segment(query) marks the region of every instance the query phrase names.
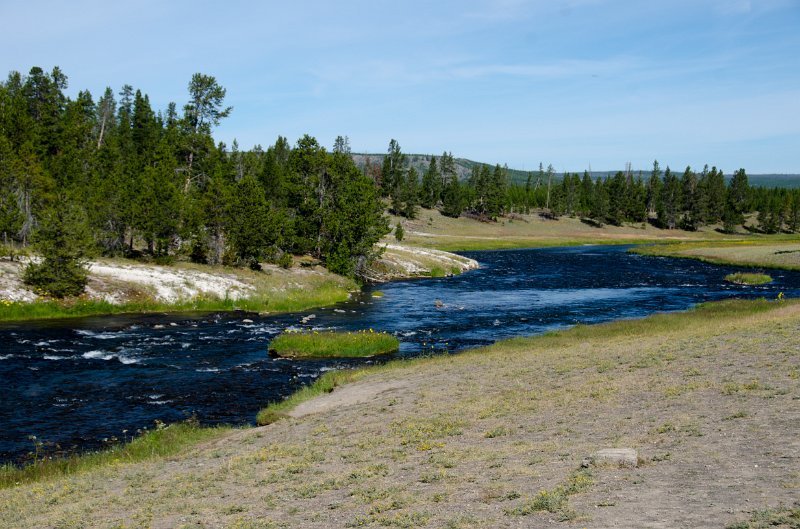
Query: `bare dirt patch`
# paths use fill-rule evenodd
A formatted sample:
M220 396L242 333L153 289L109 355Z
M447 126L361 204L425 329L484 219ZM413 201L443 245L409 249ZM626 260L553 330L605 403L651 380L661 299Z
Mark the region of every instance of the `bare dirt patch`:
M349 384L334 392L302 403L289 412L288 416L298 418L317 413L343 409L355 405L370 402L388 393L398 393L403 389L407 388L407 383L403 381L370 381L365 382Z

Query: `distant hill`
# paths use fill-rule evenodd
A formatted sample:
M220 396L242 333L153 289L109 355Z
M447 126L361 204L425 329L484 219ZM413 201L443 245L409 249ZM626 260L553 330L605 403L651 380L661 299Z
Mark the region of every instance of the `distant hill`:
M777 187L782 188L800 188L800 174L748 174L748 179L751 186L771 188ZM432 156L421 154L406 154L410 167L414 167L421 176L428 169ZM357 166L363 170L368 161L373 165L380 167L385 154L376 154L354 153L352 157ZM459 179L463 180L469 177L473 167L483 163L463 158L455 158ZM513 183L524 184L530 171L508 168L509 175ZM593 179L613 176L618 170L611 171L594 171L590 173ZM641 170L643 178L648 178L651 169ZM561 173L557 173L556 181L560 181ZM732 173L728 173L726 177L727 181L732 177ZM640 170L633 170L633 175L638 175ZM533 170L534 176L538 170Z

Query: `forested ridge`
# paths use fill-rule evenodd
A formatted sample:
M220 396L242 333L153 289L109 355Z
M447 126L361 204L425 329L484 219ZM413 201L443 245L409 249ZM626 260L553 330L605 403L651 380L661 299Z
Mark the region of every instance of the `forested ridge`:
M564 215L585 217L601 225L651 222L662 228L696 229L703 225L720 223L725 231L734 232L750 212L759 211L758 228L764 232L797 231L800 221L800 192L793 190L751 188L744 169L737 170L728 184L717 168L676 173L655 163L650 174L622 171L610 177L593 179L588 173L556 175L552 167L528 173L525 184L513 183L506 167L475 164L468 178L460 178L452 153L432 158L422 175L410 165L397 140L392 140L380 164L355 165L347 137L337 137L330 153L308 134L292 145L282 136L265 150L259 146L247 151L215 142L212 130L233 111L225 102L226 90L211 76L198 73L191 77L183 106L170 102L165 109L153 109L147 94L127 84L116 92L108 87L97 99L86 89L73 98L67 97L68 77L57 67L49 72L35 66L26 75L13 71L0 86L0 236L8 254L32 244L42 259L28 266L25 280L58 297L80 293L85 283L84 259L97 254L142 257L165 263L179 255L201 263L258 267L263 260L288 265L291 254L308 254L322 261L332 272L357 277L376 254L375 243L390 231L384 208L402 217L415 218L419 207L436 208L452 218L467 213L487 222L512 213L528 213L536 209L552 219Z

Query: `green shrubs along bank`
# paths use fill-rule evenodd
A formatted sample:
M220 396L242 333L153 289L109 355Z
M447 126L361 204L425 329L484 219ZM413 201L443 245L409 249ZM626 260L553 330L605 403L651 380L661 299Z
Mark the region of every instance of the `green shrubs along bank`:
M399 340L395 337L386 333L376 333L371 329L354 332L286 332L278 336L271 342L269 352L273 355L286 358L358 358L390 353L399 350Z

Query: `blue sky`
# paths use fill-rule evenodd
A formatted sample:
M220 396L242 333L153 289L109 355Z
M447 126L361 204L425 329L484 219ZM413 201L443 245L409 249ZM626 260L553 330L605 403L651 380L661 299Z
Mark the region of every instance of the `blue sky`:
M216 76L235 111L215 130L215 138L230 144L235 137L242 148L271 144L281 134L293 142L307 132L329 147L337 135L348 135L354 152L384 152L391 138L396 138L405 152L441 154L446 149L461 157L528 170L550 162L559 171L619 169L629 162L636 168L648 168L655 159L676 169L713 163L729 173L742 166L752 173L800 173L800 0L692 0L652 1L604 0L318 1L274 2L140 1L136 2L0 0L0 72L58 65L70 78L70 94L88 88L97 98L108 84L116 91L126 82L150 95L152 106L163 110L169 101L186 102L188 81L195 71Z

